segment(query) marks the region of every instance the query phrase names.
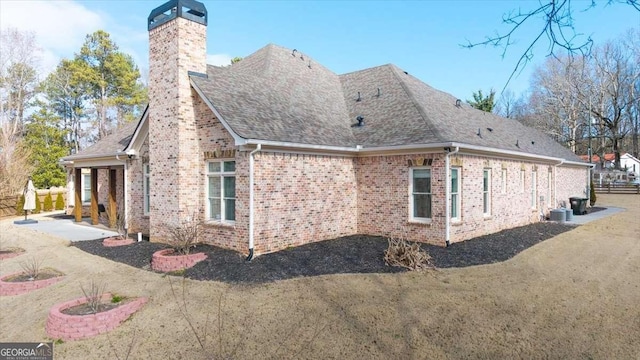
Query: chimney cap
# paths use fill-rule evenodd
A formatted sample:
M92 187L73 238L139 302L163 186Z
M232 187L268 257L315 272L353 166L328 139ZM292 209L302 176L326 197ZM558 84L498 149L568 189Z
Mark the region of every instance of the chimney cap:
M207 11L203 3L193 0L170 0L151 11L151 12L148 18L148 29L149 31L177 17L181 17L207 26Z

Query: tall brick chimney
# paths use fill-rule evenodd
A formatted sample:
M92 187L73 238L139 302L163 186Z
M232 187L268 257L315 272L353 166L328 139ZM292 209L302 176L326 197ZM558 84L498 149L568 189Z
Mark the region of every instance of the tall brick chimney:
M206 74L206 46L207 12L203 4L193 0L171 0L151 11L148 19L149 41L149 139L150 191L150 232L157 241L166 237L165 225L174 224L194 214L199 207L201 189L199 179L201 172L199 161L194 106L195 94L190 85L189 73Z

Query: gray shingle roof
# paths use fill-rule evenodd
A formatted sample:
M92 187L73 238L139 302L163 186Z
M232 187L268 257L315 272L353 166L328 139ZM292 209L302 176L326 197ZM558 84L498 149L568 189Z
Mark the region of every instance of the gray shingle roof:
M87 157L93 155L97 157L102 156L115 154L117 151L121 151L125 149L131 139L138 124L138 122L134 121L123 126L104 138L87 148L82 150L76 154L62 158L65 160L74 160L74 159Z
M519 122L475 109L466 104L456 105L456 97L433 88L393 65L385 65L341 75L336 75L307 56L282 47L270 44L230 67L208 66L208 78L191 77L195 84L201 90L232 129L243 138L308 144L353 147L357 145L371 147L454 142L553 157L560 157L573 161L581 161L573 153L537 130L525 126ZM358 116L364 116L365 127L354 126Z
M305 54L270 44L237 63L227 67L207 66L207 77L191 76L192 81L236 134L247 139L318 145L367 148L400 145L423 145L452 142L552 157L581 162L580 158L544 134L517 121L507 119L475 109L466 104L456 105L456 97L433 88L393 65L385 65L341 75L337 75L316 62ZM127 147L137 124L129 124L77 155L67 156L65 160L92 155L112 154ZM355 126L358 116L364 116L364 127Z

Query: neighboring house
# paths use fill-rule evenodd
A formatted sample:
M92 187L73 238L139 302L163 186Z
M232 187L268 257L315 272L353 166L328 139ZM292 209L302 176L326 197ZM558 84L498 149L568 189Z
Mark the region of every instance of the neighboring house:
M123 206L130 231L148 233L152 241L164 241L168 235L166 227L195 216L204 220L204 241L252 255L280 250L292 246L355 234L380 235L442 245L538 221L540 215L575 196L585 197L590 167L574 154L540 132L514 121L474 109L452 96L432 88L394 65L384 65L338 76L300 51L270 44L227 68L206 65L206 39L207 9L196 1L173 0L152 11L148 22L150 47L149 106L139 122L125 127L87 149L63 159L70 170L79 177L84 169L91 169L91 208L96 223L98 202ZM83 187L75 184L76 197L80 199ZM98 181L104 184L104 194L98 193Z
M628 153L620 153L620 168L625 171L633 173L636 175L638 175L640 171L640 160ZM591 160L592 163L596 164L596 170L602 170L601 164L604 163L604 169L610 169L614 168L615 158L615 153L607 153L603 155L604 161L601 161L600 155L592 155ZM580 155L580 158L584 161L589 161L589 155Z

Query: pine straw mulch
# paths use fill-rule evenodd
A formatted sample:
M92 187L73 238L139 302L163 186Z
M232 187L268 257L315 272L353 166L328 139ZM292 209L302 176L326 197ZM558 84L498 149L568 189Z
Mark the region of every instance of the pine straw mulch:
M384 252L388 246L388 241L385 237L354 235L300 246L256 257L250 262L246 262L243 256L237 252L208 245L198 245L192 252L205 252L209 255L207 259L184 271L184 277L200 280L211 280L237 284L262 283L298 277L348 273L392 273L408 271L404 268L385 265ZM540 222L491 234L454 244L446 248L432 245L421 244L421 248L427 251L435 268L463 267L501 262L511 258L531 246L574 228L573 226L550 222ZM154 252L168 245L144 241L120 247L104 247L101 240L74 242L74 246L86 252L142 269L150 270L150 261Z

